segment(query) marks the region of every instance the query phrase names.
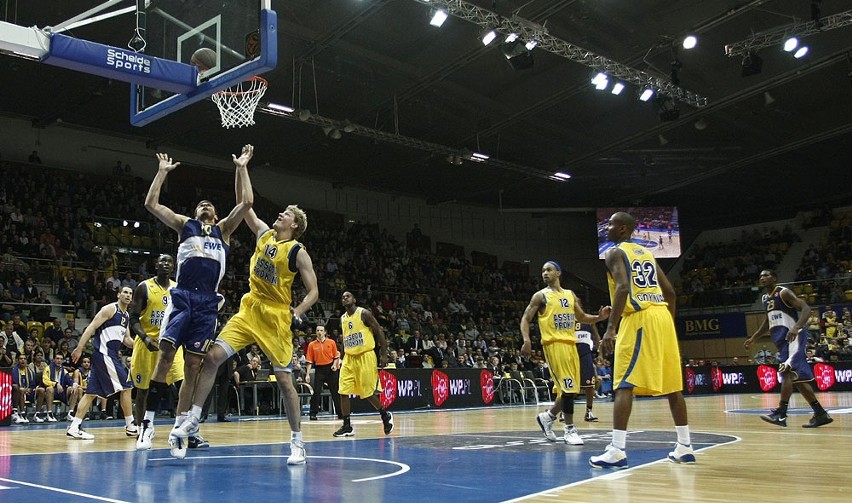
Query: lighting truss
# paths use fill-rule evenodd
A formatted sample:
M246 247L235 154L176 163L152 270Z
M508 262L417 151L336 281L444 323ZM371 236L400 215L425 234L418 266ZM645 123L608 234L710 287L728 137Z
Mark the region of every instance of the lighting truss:
M645 86L652 86L658 93L696 107L704 107L707 103L707 98L673 84L668 78L637 69L612 60L549 34L543 26L515 15L510 18L502 17L496 13L461 0L413 0L419 3L435 8L443 8L451 15L478 25L483 29L489 26L504 35L515 33L524 41L538 41L536 49L543 50L607 74L614 79L632 83L640 87Z
M741 56L767 47L780 46L787 39L791 37L802 37L852 25L852 10L822 17L818 21L796 22L767 31L755 34L744 40L725 45L725 53L729 57Z
M258 112L301 122L306 122L324 128L333 128L346 133L400 146L411 148L442 156L454 156L463 160L484 163L490 166L531 176L538 178L552 180L553 172L533 167L515 163L488 156L483 154L426 141L415 138L374 129L346 121L340 121L314 114L301 118L297 110L289 111L277 106L270 107L268 103L263 103L257 108Z

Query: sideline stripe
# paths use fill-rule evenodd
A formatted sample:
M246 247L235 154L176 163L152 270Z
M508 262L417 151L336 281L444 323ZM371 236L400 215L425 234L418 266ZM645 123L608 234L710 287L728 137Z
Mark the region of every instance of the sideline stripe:
M17 484L60 493L72 495L90 499L114 503L129 503L131 502L98 496L88 493L83 493L59 488L9 479L4 478L0 478L0 481L12 484Z

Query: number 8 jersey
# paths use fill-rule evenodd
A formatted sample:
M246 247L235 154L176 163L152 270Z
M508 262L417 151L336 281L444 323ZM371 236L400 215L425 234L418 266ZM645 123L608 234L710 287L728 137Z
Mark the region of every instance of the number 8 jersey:
M630 242L621 242L615 247L623 251L623 257L629 281L628 282L629 288L627 301L624 309L623 314L628 315L652 306L667 306L661 289L657 280L657 263L650 251L640 245ZM607 276L611 301L613 301L616 288L615 282L609 271Z

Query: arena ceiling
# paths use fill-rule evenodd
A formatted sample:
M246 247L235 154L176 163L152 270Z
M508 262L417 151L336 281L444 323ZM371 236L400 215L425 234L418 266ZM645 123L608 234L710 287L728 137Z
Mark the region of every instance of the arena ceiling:
M31 117L37 127L47 127L56 122L142 138L154 149L185 148L226 157L248 141L257 146L256 163L269 163L272 169L349 186L419 197L431 204L454 202L506 209L529 208L553 211L623 205L678 205L682 216L712 227L790 216L796 209L850 203L849 162L852 146L852 26L824 30L801 39L811 51L799 60L774 45L756 52L763 59L762 73L742 78L742 57L726 57L724 45L749 39L752 34L813 20L814 5L821 20L843 12L851 6L844 0L642 0L468 0L472 4L510 19L523 18L546 28L548 35L667 81L671 78L672 46L678 47L680 87L708 99L702 108L679 102L679 118L662 122L654 103L637 101L637 86L629 85L620 96L591 86L592 68L536 47L533 67L517 71L508 64L497 42L483 47L480 26L453 16L440 28L429 26L429 2L410 0L272 0L279 17L279 67L266 75L271 85L264 101L291 105L338 122L348 121L383 134L357 135L344 132L335 140L316 124L257 113L257 126L237 131L223 131L215 107L207 100L139 129L128 124L128 84L4 56L0 58L0 113ZM21 25L51 26L101 1L6 0L5 20ZM387 141L386 133L458 150L463 155L479 151L503 162L450 162L443 150L432 151ZM98 40L123 47L132 33L132 15L98 25ZM688 51L678 45L687 33L699 36L698 47ZM571 174L571 180L560 183L539 175L559 171Z

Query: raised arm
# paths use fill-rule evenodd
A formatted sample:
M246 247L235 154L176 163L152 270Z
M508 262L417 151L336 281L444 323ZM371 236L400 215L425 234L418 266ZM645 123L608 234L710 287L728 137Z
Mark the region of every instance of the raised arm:
M176 232L180 233L184 225L188 219L186 216L177 214L169 208L159 203L161 189L169 172L176 168L181 163L172 161L168 154L162 153L158 153L156 156L158 160L158 171L153 180L145 199L145 208L167 226Z
M96 316L86 328L81 336L75 349L72 351L71 358L74 363L77 363L80 358L87 343L94 334L96 330L114 315L116 307L115 308L115 303L110 303L100 309Z
M294 308L293 313L294 318L300 317L312 307L318 301L318 283L315 271L312 264L312 260L307 251L303 247L297 252L296 259L296 263L301 279L303 285L307 291L305 297L299 305Z
M232 158L235 165L235 178L236 204L228 216L221 220L218 224L222 232L223 240L228 241L230 236L240 223L247 215L253 204L253 192L251 182L248 173L248 163L253 156L254 148L252 145L248 144L243 147L240 158L232 154Z
M536 292L532 297L520 320L520 329L523 340L523 344L521 350L521 354L527 358L531 355L530 323L540 310L544 303L542 292Z

